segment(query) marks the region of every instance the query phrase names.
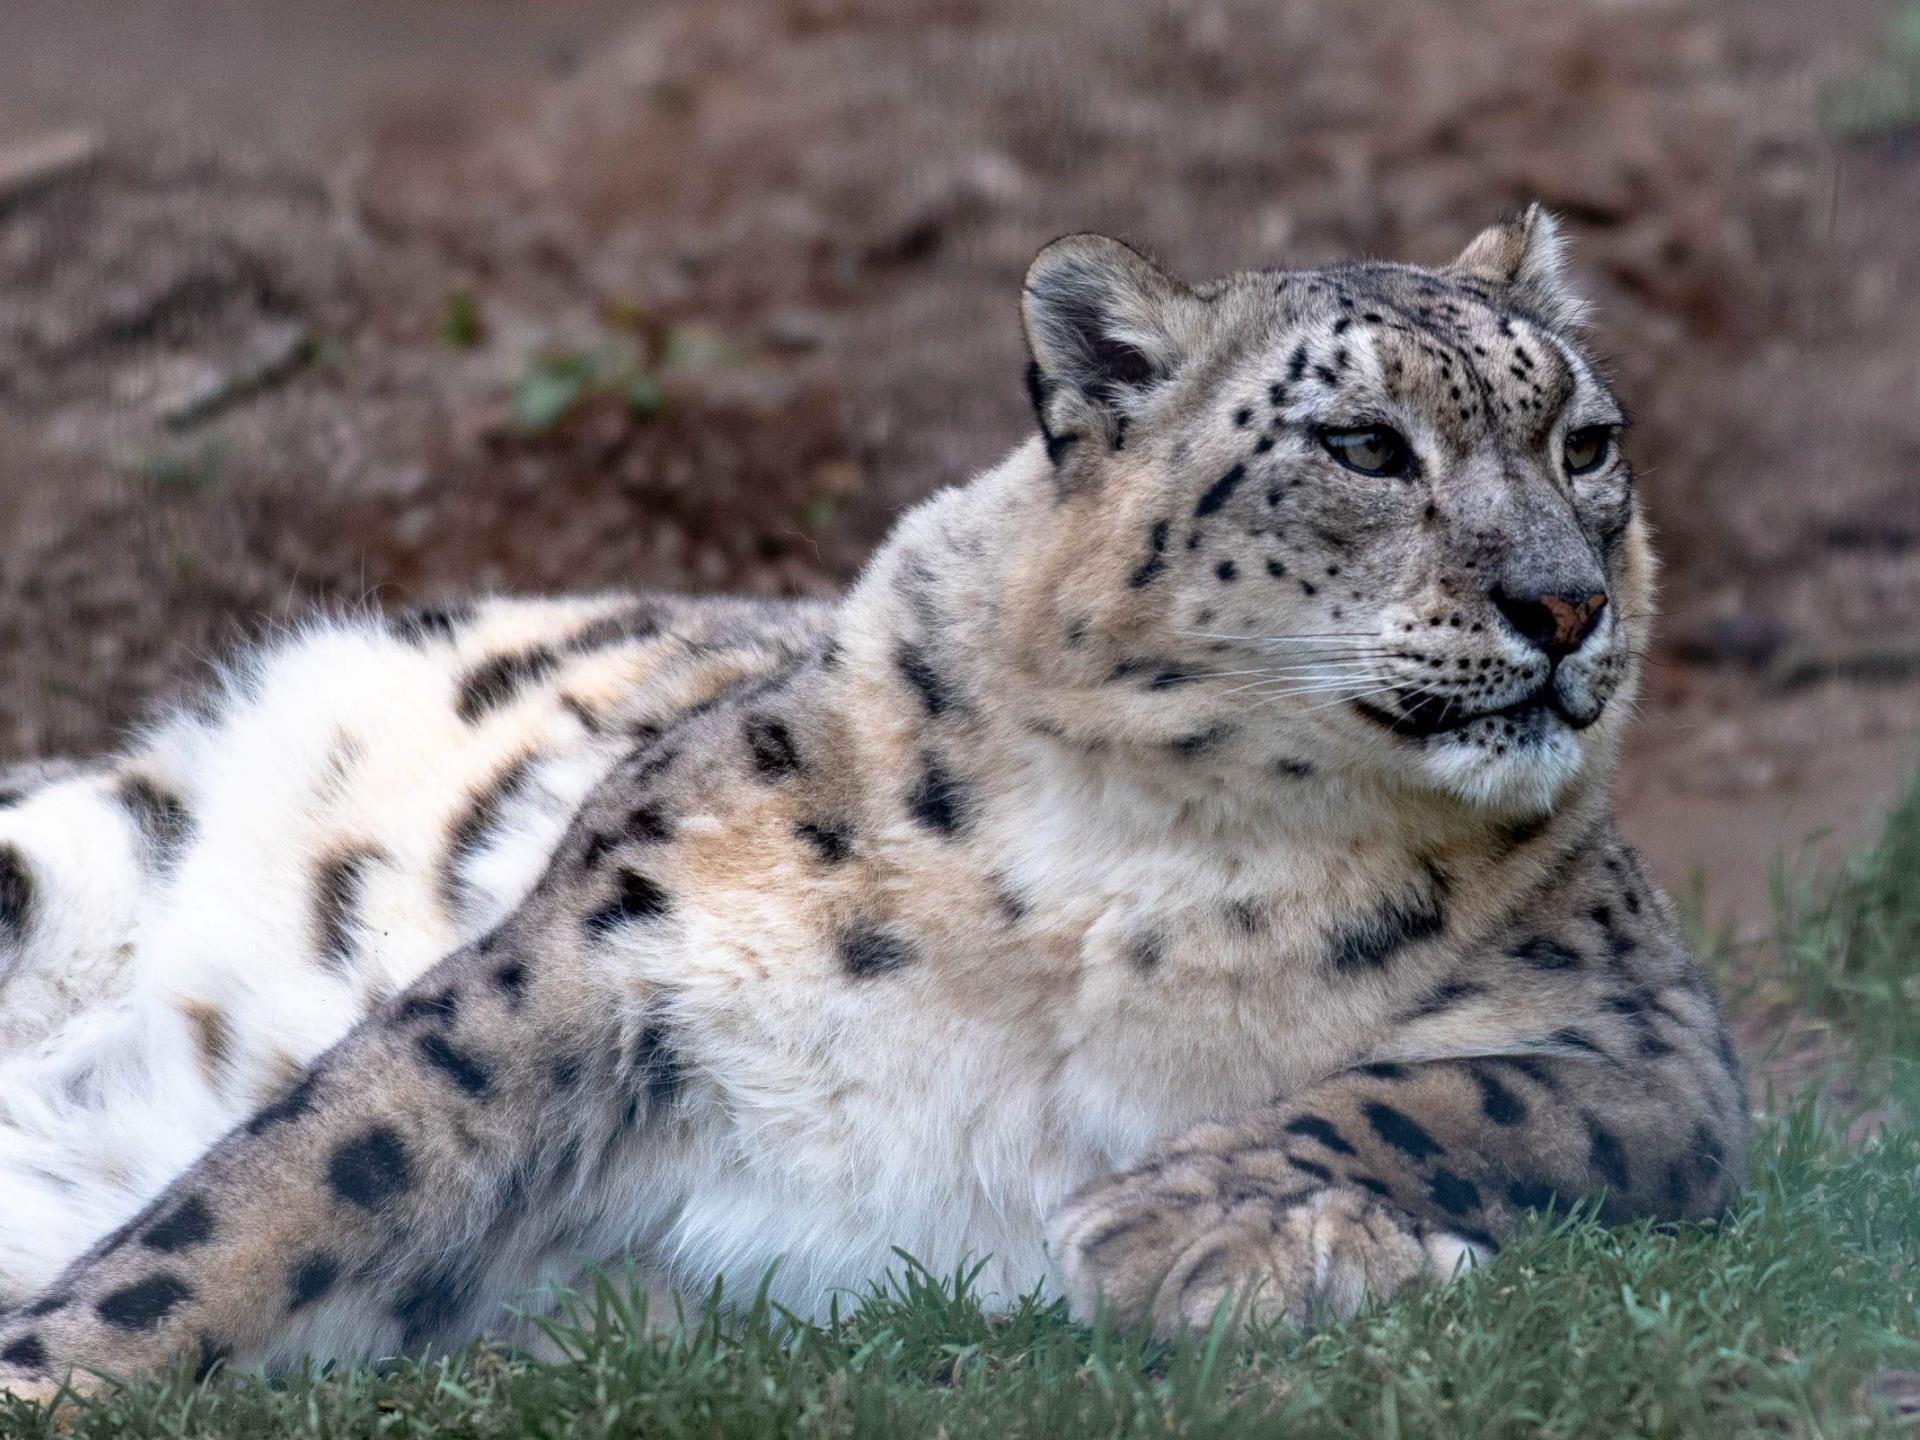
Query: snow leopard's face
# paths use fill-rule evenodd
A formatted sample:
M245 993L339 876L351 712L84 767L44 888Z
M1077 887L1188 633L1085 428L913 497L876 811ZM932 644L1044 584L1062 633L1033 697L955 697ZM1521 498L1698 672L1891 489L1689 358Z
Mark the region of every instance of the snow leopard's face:
M1081 509L1106 558L1112 602L1100 608L1104 633L1165 664L1138 678L1188 711L1182 721L1270 733L1277 751L1322 765L1387 772L1504 812L1543 812L1585 766L1609 760L1647 631L1652 569L1620 440L1624 416L1573 337L1574 306L1560 287L1552 225L1537 213L1484 236L1447 271L1382 264L1303 272L1254 272L1191 290L1113 242L1074 237L1045 251L1027 281L1036 406L1056 460L1062 505Z

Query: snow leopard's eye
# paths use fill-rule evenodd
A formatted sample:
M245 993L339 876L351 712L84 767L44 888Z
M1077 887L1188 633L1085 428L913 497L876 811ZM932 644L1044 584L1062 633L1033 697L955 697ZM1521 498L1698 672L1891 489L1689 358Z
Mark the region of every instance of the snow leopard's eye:
M1590 425L1569 432L1563 444L1563 460L1569 474L1577 476L1593 473L1605 465L1611 457L1614 444L1613 426L1605 425Z
M1396 430L1383 424L1346 429L1328 429L1321 432L1320 440L1326 451L1347 468L1368 476L1398 477L1408 473L1412 463L1412 451L1406 439Z

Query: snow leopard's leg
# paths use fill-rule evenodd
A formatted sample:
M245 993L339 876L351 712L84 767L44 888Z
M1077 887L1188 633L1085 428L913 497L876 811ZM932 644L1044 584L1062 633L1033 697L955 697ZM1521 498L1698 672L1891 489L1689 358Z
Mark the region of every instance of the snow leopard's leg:
M1203 1125L1135 1167L1087 1186L1050 1224L1052 1248L1075 1306L1168 1332L1206 1328L1223 1302L1244 1303L1255 1318L1299 1324L1349 1315L1369 1296L1386 1296L1418 1278L1446 1279L1461 1261L1491 1255L1525 1211L1600 1197L1602 1220L1705 1218L1719 1212L1739 1188L1748 1121L1739 1070L1710 989L1682 947L1675 925L1623 846L1606 846L1583 872L1556 876L1555 904L1461 958L1459 973L1405 1020L1394 1040L1399 1055L1444 1054L1445 1036L1508 1029L1497 1051L1361 1065L1226 1123Z
M466 1339L499 1320L501 1303L577 1271L581 1259L609 1257L673 1204L673 1177L702 1115L673 1018L630 963L637 955L666 955L675 943L674 896L640 869L652 837L582 836L518 912L485 938L462 947L359 1025L279 1100L260 1109L185 1172L152 1205L74 1264L49 1290L0 1322L0 1390L46 1396L68 1372L140 1373L184 1351L245 1365L405 1352Z

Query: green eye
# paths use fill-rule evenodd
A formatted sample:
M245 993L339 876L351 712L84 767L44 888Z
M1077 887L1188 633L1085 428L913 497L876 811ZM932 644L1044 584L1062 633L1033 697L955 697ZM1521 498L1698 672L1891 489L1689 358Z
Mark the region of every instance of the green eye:
M1321 432L1321 443L1330 455L1348 468L1368 476L1403 476L1411 470L1413 457L1407 439L1391 428L1384 426L1368 426L1354 429L1332 429Z
M1613 427L1605 425L1591 425L1569 432L1564 442L1563 461L1569 473L1576 476L1588 474L1600 469L1611 457L1614 444Z

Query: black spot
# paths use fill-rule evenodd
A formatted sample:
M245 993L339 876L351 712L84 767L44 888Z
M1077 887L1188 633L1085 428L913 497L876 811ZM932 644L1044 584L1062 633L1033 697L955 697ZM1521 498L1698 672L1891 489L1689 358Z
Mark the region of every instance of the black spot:
M230 1358L230 1348L204 1335L199 1337L194 1377L195 1384L206 1383Z
M295 1311L324 1297L336 1283L342 1271L342 1266L336 1258L326 1253L315 1253L305 1258L292 1269L289 1277L290 1309Z
M1301 342L1292 353L1287 364L1286 378L1289 383L1298 382L1304 374L1308 363L1308 358L1305 342Z
M512 701L524 686L538 682L560 666L560 656L548 645L534 645L525 650L493 657L472 668L458 681L456 711L462 720L471 724Z
M572 714L588 734L597 736L603 732L604 724L601 716L576 695L562 694L559 702L562 708Z
M0 938L25 933L31 918L34 892L30 871L22 855L15 846L0 846Z
M851 842L848 832L844 829L811 822L799 822L795 828L795 835L812 848L820 859L829 864L837 864L846 860L851 853Z
M1229 903L1225 908L1225 917L1230 928L1243 935L1255 935L1264 928L1264 916L1255 902L1247 900L1240 900Z
M1401 1017L1401 1023L1408 1023L1443 1013L1464 1001L1484 993L1485 987L1474 982L1462 981L1450 981L1435 988L1418 1005Z
M450 1024L456 1018L460 1003L461 993L458 985L452 985L437 993L408 993L396 1003L394 1014L394 1025L399 1026L423 1019L442 1025Z
M969 802L965 791L936 760L929 759L922 780L908 799L909 810L921 824L937 832L950 835L956 833L966 821Z
M647 638L658 633L660 626L658 611L653 606L642 603L630 605L615 613L592 620L563 642L561 650L566 655L581 655Z
M1457 1218L1476 1212L1481 1208L1481 1197L1472 1182L1443 1167L1436 1167L1431 1180L1430 1197L1437 1206L1450 1216Z
M399 1348L403 1354L420 1350L436 1337L446 1334L471 1306L477 1297L478 1275L472 1261L453 1261L433 1267L414 1276L403 1286L395 1300L392 1313L402 1326Z
M777 781L798 773L801 768L799 756L790 730L784 723L776 719L761 717L748 720L744 731L746 742L757 773L764 779Z
M59 1291L54 1291L38 1299L24 1309L22 1313L30 1317L38 1318L58 1312L72 1303L72 1295Z
M468 886L461 873L467 862L484 847L499 822L502 809L526 788L531 773L532 757L524 755L512 760L475 794L452 827L440 883L442 897L450 910L457 912L465 908Z
M1215 570L1217 579L1223 582L1231 582L1237 578L1237 567L1234 561L1230 559L1220 561Z
M315 875L312 904L313 921L319 957L329 969L340 975L353 970L357 957L353 933L369 867L385 858L385 852L371 846L355 846L343 850L320 862Z
M858 924L844 935L840 944L841 960L848 973L856 978L867 978L901 969L915 962L918 957L915 947L904 939L869 925Z
M109 1293L96 1303L96 1312L105 1323L122 1330L145 1330L157 1326L180 1304L194 1296L191 1287L178 1277L169 1273L160 1272Z
M1725 1153L1723 1145L1703 1121L1696 1126L1693 1138L1696 1165L1704 1172L1716 1172L1725 1168Z
M48 1357L43 1343L36 1334L27 1334L9 1343L4 1349L0 1349L0 1363L35 1374L44 1373Z
M903 644L896 654L896 664L909 685L918 694L929 717L938 717L951 706L951 697L943 678L933 667L920 647L912 644Z
M1171 742L1171 749L1184 758L1194 758L1213 750L1233 733L1231 725L1221 724L1204 731L1178 738Z
M1547 1043L1610 1060L1611 1056L1585 1032L1573 1027L1566 1027L1552 1033L1547 1039Z
M590 872L599 868L616 849L620 842L619 837L604 830L597 830L589 833L581 849L578 867L582 872Z
M1149 539L1149 553L1128 579L1131 588L1144 588L1165 569L1165 552L1170 530L1170 522L1162 518L1152 526Z
M1538 1178L1522 1177L1510 1183L1506 1191L1509 1202L1518 1209L1537 1211L1543 1211L1554 1207L1557 1199L1557 1191L1552 1185Z
M1508 952L1510 957L1536 969L1547 970L1566 970L1579 968L1582 962L1578 953L1559 941L1543 936L1533 936L1512 947Z
M1286 1133L1312 1139L1333 1153L1350 1155L1355 1153L1354 1147L1347 1142L1330 1122L1317 1115L1304 1115L1295 1118L1284 1127Z
M576 1088L584 1075L586 1062L578 1056L563 1055L552 1060L549 1065L549 1072L553 1085L557 1090L566 1091Z
M441 1031L435 1029L419 1037L417 1047L428 1065L443 1072L463 1091L476 1097L486 1097L492 1090L492 1073L486 1063L453 1046Z
M1325 1183L1331 1183L1334 1173L1327 1167L1315 1162L1288 1155L1288 1163L1294 1168Z
M167 869L192 834L192 820L184 804L179 797L142 776L128 776L121 780L115 791L117 800L134 822L157 868Z
M1513 1092L1494 1076L1476 1064L1467 1068L1479 1091L1482 1113L1490 1122L1503 1127L1511 1127L1523 1122L1527 1115L1526 1107Z
M1139 973L1148 974L1158 969L1165 957L1165 940L1160 934L1148 932L1134 937L1126 946L1126 956L1129 963Z
M518 960L512 960L502 965L492 973L493 984L507 997L509 1005L516 1008L524 994L528 981L528 974L525 964Z
M245 1127L248 1134L258 1135L275 1126L292 1121L304 1115L313 1108L318 1082L318 1072L309 1072L301 1077L283 1096L265 1106L251 1117Z
M1364 1064L1356 1067L1356 1072L1377 1079L1392 1081L1398 1081L1406 1079L1408 1072L1405 1066L1396 1063L1383 1061Z
M669 912L671 901L668 892L655 881L632 870L624 869L619 872L617 893L613 900L590 913L584 921L585 930L597 937L604 937L622 925L655 919Z
M1691 1182L1684 1167L1675 1162L1668 1166L1666 1176L1666 1196L1669 1207L1675 1212L1684 1212L1691 1199Z
M1384 1142L1418 1162L1441 1152L1441 1146L1426 1130L1404 1112L1382 1102L1367 1102L1363 1112L1375 1134Z
M627 817L625 829L628 838L642 844L662 844L672 839L673 827L668 818L654 806L642 805L631 811Z
M1380 903L1371 914L1338 935L1331 944L1331 962L1336 969L1348 973L1380 969L1400 947L1439 935L1445 924L1437 887Z
M177 1206L168 1216L151 1227L141 1238L141 1244L148 1249L162 1253L172 1253L206 1243L214 1234L214 1221L212 1212L203 1196L194 1193Z
M1390 1187L1375 1177L1362 1174L1349 1174L1346 1178L1351 1183L1382 1199L1389 1199L1393 1196Z
M412 1164L404 1142L396 1130L379 1125L359 1137L335 1147L328 1164L328 1181L336 1197L366 1211L378 1211L387 1201L408 1191L413 1185Z
M655 1020L643 1026L635 1042L630 1074L654 1110L662 1110L672 1105L685 1090L686 1072L665 1023Z
M1244 465L1236 463L1205 491L1196 505L1194 512L1195 518L1203 518L1218 512L1227 502L1244 479L1246 474Z
M1629 1172L1626 1152L1617 1137L1590 1114L1585 1117L1590 1140L1589 1163L1600 1174L1617 1198L1629 1188Z
M465 624L472 616L471 607L463 605L415 608L390 617L388 623L390 634L404 642L415 645L451 640L459 627Z

